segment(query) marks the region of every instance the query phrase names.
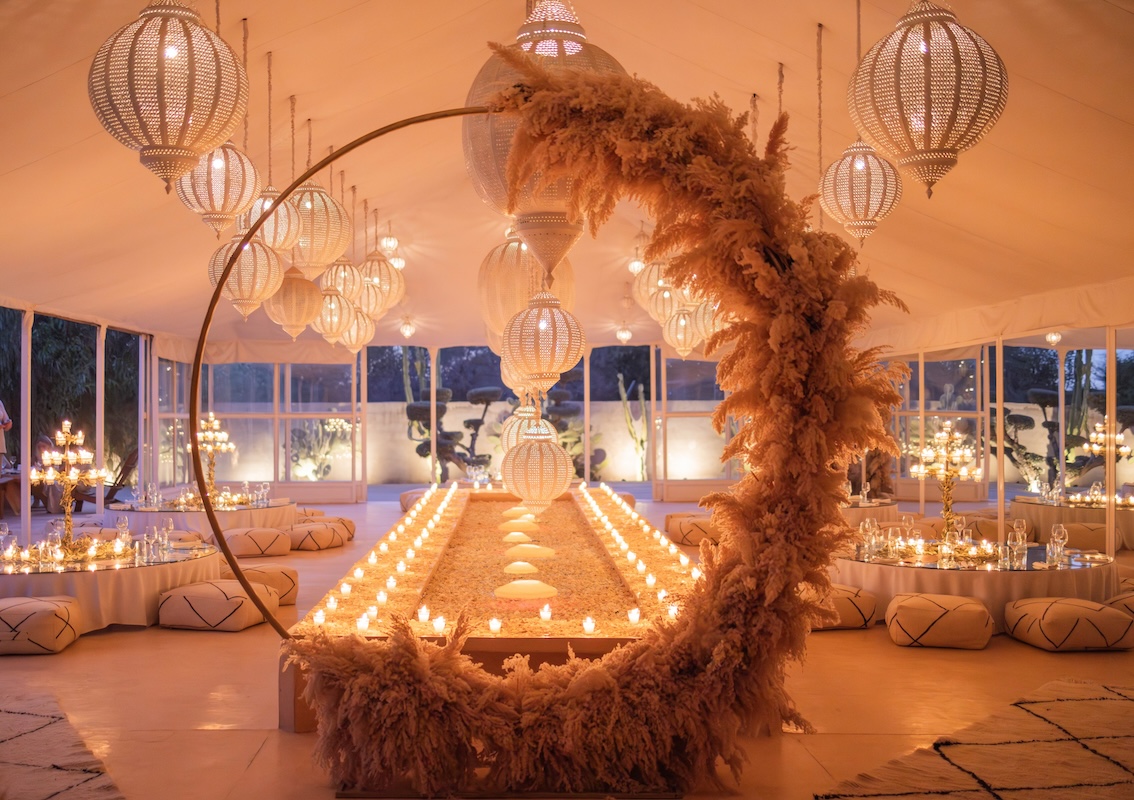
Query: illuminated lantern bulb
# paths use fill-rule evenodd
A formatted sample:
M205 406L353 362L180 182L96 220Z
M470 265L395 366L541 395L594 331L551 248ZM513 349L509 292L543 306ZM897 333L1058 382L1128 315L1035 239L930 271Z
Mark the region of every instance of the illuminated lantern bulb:
M260 241L280 254L287 254L296 243L300 232L300 217L297 209L289 202L278 202L281 193L273 186L268 185L253 202L250 208L238 219L238 230L245 231L266 214L267 218L253 236L253 240Z
M902 185L899 172L890 162L877 154L874 149L860 139L846 148L841 157L828 166L822 175L819 186L819 200L823 209L861 243L874 232L879 221L888 216L901 199Z
M354 307L342 297L338 290L332 287L323 290L322 306L318 317L311 323L311 327L331 344L337 343L346 331L354 322Z

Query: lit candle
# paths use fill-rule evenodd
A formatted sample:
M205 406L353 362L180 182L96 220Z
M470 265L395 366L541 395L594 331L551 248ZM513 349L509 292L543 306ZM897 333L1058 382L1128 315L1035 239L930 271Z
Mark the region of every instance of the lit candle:
M98 570L98 566L94 563L90 563L88 566L88 570L93 572Z
M405 529L405 525L403 524L399 524L396 529L396 533L404 533Z
M640 621L640 610L637 608L633 608L628 611L628 618L631 623L636 624Z
M661 535L660 531L656 531L659 535L658 540L660 545L664 547L671 547L671 543L665 535ZM676 549L674 546L672 551Z
M427 606L423 604L418 610L417 614L419 621L424 623L428 621L430 617L429 611Z
M383 541L379 545L379 551L384 553L388 552L388 547L387 543Z
M420 538L426 541L429 537L430 533L427 529L423 529L420 534Z
M655 529L652 534L652 538L655 540L660 540L661 538L661 534L659 530Z
M413 547L417 548L421 548L423 543L422 537L418 536L413 543Z
M657 596L659 602L664 601L668 594L667 590L663 588L658 591Z
M629 547L628 543L623 539L619 538L619 544L620 550L624 552L628 551Z
M113 545L114 549L114 553L117 555L122 553L124 549L124 543L120 540L116 540Z
M396 566L396 571L399 573L404 573L406 569L406 565L405 565L404 561L399 561Z
M325 612L321 609L316 610L313 616L313 620L316 625L323 625L325 622Z
M375 565L377 562L377 554L372 551L368 558L368 563L371 565Z
M489 628L491 632L495 633L499 633L501 629L501 621L497 618L493 618L489 620Z
M679 554L679 560L680 564L684 567L688 565L690 561L688 556L684 553Z
M670 555L673 555L677 553L677 547L673 544L672 543L668 545L668 551Z
M656 582L655 576L651 573L646 576L645 582L648 587L653 587Z
M358 619L356 623L358 631L364 631L368 629L370 620L369 616L366 614L362 614Z
M671 619L676 618L678 611L678 607L675 603L668 606L668 614Z
M694 567L691 572L692 578L696 581L701 577L702 573L700 569L696 567Z
M626 557L629 563L633 564L637 559L636 553L632 551L628 551L626 554Z
M354 577L357 581L364 577L364 570L360 567L354 570Z
M338 604L337 600L334 596L330 596L327 601L327 609L332 611L336 609Z
M413 560L416 554L414 550L411 548L406 550L405 556L407 560Z
M397 541L398 533L394 532L390 532L387 537L388 541L393 542Z
M636 568L639 573L645 573L646 569L646 566L643 561L639 559L636 564Z
M493 490L493 486L491 482L488 482L485 487L487 491L491 491Z
M393 590L396 586L396 580L393 576L389 576L386 582L387 590Z
M440 634L444 632L445 626L445 618L442 616L437 616L433 621L433 627L436 633Z
M350 594L351 590L351 584L345 582L341 585L340 590L341 594L345 596Z
M431 531L435 529L436 525L435 521L431 519L428 523L427 522L426 528Z
M379 591L376 596L377 602L384 605L387 601L387 595L385 591Z
M584 632L587 634L593 634L595 630L595 623L593 619L589 616L584 619L582 624Z
M94 558L97 553L97 545L93 544L88 548L87 553L88 557Z
M549 604L545 604L545 606L539 612L540 616L543 621L550 621L552 616L552 612Z
M376 620L378 615L378 611L377 606L369 606L367 609L367 613L368 617L372 620Z

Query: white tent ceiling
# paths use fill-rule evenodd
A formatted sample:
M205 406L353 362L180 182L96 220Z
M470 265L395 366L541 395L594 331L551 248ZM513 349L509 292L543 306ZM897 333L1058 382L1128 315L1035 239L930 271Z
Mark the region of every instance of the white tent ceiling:
M866 244L862 262L880 284L899 293L912 314L880 309L873 337L921 347L972 340L994 331L1029 333L1049 327L1134 322L1134 227L1130 224L1134 203L1134 3L1129 0L1036 0L1012 3L959 0L952 5L960 20L990 41L1008 66L1010 84L1007 109L995 129L938 185L932 200L908 180L901 205ZM205 265L218 243L211 232L99 125L87 100L86 79L92 56L105 37L135 18L143 0L6 0L0 4L0 263L0 302L182 339L195 338L210 291ZM420 3L362 0L222 0L222 33L239 53L241 17L250 21L250 153L262 172L267 168L266 52L274 52L274 183L282 187L291 175L287 95L297 95L300 120L314 119L316 157L376 127L416 114L461 105L491 41L510 41L524 14L523 0L430 0ZM817 180L816 23L824 24L823 158L829 164L855 137L844 100L855 53L855 4L847 0L575 0L587 36L633 72L681 100L718 93L733 109L745 110L754 91L760 96L759 132L765 135L775 113L777 65L784 63L784 109L791 114L792 170L788 187L797 199L814 192ZM458 121L443 121L396 134L346 157L337 165L365 199L396 227L407 262L408 300L379 323L375 344L402 343L397 327L402 314L413 314L416 344L482 344L475 275L483 255L502 239L503 221L480 203L464 170ZM580 286L577 310L594 344L611 344L623 313L618 302L630 277L625 266L642 214L626 205L595 241L585 237L571 256ZM260 310L246 324L227 303L218 312L213 339L288 342ZM864 48L888 32L908 5L904 0L866 0L862 3ZM630 315L636 343L660 339L658 327L637 310ZM306 159L306 133L299 131L299 167ZM199 8L211 23L213 3Z

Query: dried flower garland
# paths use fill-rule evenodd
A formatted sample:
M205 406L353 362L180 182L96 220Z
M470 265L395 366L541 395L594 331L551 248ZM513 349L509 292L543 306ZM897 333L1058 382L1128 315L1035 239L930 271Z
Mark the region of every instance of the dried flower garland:
M648 630L641 640L593 661L582 659L533 671L525 658L514 657L504 678L489 675L459 652L467 630L462 623L444 648L422 641L397 622L384 644L354 638L297 640L291 653L309 672L308 696L321 727L317 756L341 785L379 790L400 786L431 795L470 790L592 792L682 791L719 783L715 769L722 760L738 775L744 756L737 739L740 732L778 731L785 722L807 727L785 691L785 666L803 656L810 623L822 612L806 586L824 594L830 553L849 536L838 512L847 461L865 449L892 449L886 426L890 408L900 401L892 383L899 371L880 366L878 350L857 351L852 344L876 303L901 303L853 270L854 252L836 236L807 229L808 206L792 202L784 192L786 118L777 121L761 158L745 134L745 125L716 100L682 105L645 83L625 76L544 71L526 58L497 48L523 75L522 84L501 94L493 106L520 119L508 176L514 190L537 172L549 181L566 172L575 177L572 205L597 230L622 196L638 200L657 222L647 257L676 250L672 273L678 286L694 285L732 323L711 338L709 348L725 351L718 368L718 383L728 394L713 418L719 430L730 416L743 422L723 456L742 458L751 471L731 491L704 498L723 537L718 548L701 545L702 578L688 596L679 618Z

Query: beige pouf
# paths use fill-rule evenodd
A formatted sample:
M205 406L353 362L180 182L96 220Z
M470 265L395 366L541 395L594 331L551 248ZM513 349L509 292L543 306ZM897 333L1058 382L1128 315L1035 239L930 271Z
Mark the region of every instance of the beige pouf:
M287 532L292 550L317 551L344 546L346 539L345 529L333 523L316 522L296 525L291 527Z
M321 523L338 525L341 529L345 539L349 541L354 539L356 531L356 527L353 520L343 517L323 515L307 521Z
M1117 609L1134 617L1134 590L1126 591L1108 599L1104 604L1109 607Z
M241 570L250 582L263 584L275 588L279 595L279 606L294 605L296 601L298 586L298 571L284 565L257 563L257 564L241 564ZM222 562L220 575L222 579L235 579L235 574L229 564Z
M161 595L159 606L159 624L164 627L201 630L238 631L263 622L264 618L237 580L216 580L191 584L173 589ZM252 583L254 590L271 612L277 611L279 606L279 593L270 586Z
M665 530L668 537L674 542L680 545L697 546L702 539L707 539L715 545L719 542L719 534L712 524L710 515L699 514L687 512L667 514L665 521Z
M0 598L0 655L17 654L55 654L66 648L79 637L80 610L77 599L67 596Z
M296 510L297 515L301 517L307 517L324 516L325 512L320 509L301 507Z
M1014 638L1039 648L1054 652L1090 650L1125 650L1134 648L1134 618L1116 608L1084 599L1060 597L1024 598L1005 605L1005 630Z
M224 532L225 539L234 556L247 558L281 556L288 555L292 549L290 537L286 534L279 530L270 528L235 528Z
M406 490L399 495L399 500L402 511L407 511L423 497L427 490L424 488Z
M914 593L895 595L886 609L885 620L891 640L899 646L969 649L983 649L988 643L994 630L993 620L986 606L977 598L962 596Z
M821 625L814 626L812 630L859 629L869 628L877 612L877 599L875 595L863 589L833 583L828 596L838 616L836 621Z

